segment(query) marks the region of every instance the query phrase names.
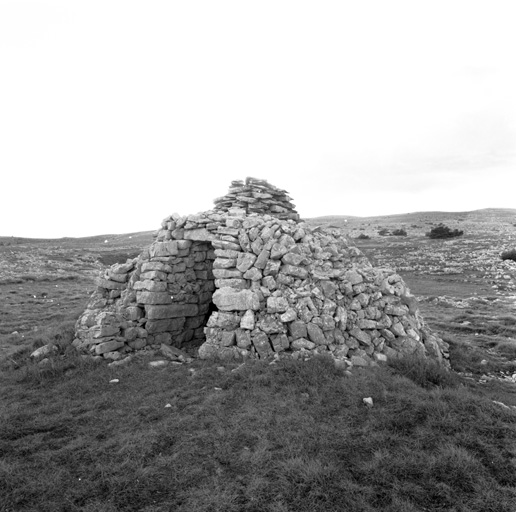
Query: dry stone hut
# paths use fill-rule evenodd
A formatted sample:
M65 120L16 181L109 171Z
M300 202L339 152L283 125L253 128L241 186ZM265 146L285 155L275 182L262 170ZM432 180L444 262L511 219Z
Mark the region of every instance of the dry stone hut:
M400 276L388 269L373 268L367 258L336 229L311 228L301 221L286 192L258 179L248 178L244 181L233 181L227 195L215 200L215 209L184 217L174 214L164 220L154 242L134 260L112 266L97 281L97 288L86 310L77 322L74 344L77 348L115 361L134 351L157 349L164 345L194 351L202 358L266 358L282 352L297 357L314 353L327 353L352 365L368 365L407 353L433 358L447 366L447 345L426 326L418 311L417 303Z

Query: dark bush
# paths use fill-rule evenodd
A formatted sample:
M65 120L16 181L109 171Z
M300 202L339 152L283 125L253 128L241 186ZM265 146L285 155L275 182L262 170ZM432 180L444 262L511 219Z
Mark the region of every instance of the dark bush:
M397 229L392 232L393 237L394 236L407 236L407 232L403 229Z
M456 230L458 229L453 230L447 226L442 223L436 226L437 227L432 228L430 232L424 235L432 239L449 238L461 236L464 232L461 230Z
M501 257L502 260L509 260L516 261L516 249L512 249L507 251L502 252Z

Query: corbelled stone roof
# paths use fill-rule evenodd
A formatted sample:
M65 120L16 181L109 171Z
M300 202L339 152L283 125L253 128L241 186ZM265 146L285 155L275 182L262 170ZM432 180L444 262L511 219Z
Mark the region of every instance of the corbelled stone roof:
M122 359L139 350L161 350L169 355L172 349L188 348L204 358L219 357L226 359L257 357L263 358L287 354L296 357L320 353L330 354L345 365L369 365L408 353L433 358L447 366L447 345L428 328L418 311L417 302L399 275L392 270L374 268L363 254L337 229L312 228L301 222L286 192L255 178L248 179L232 182L229 194L215 201L215 209L184 217L174 214L164 220L154 242L135 259L106 270L97 282L98 287L85 312L77 321L75 347L108 359Z

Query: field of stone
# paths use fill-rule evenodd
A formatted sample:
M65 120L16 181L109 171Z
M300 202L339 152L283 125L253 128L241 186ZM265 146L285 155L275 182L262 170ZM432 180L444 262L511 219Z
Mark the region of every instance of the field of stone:
M376 267L389 266L399 272L412 288L414 293L420 297L437 296L463 297L493 295L507 301L516 300L516 262L510 260L502 261L500 257L502 252L516 247L516 210L490 210L461 213L428 212L393 216L364 218L338 217L311 219L310 224L334 225L341 228L370 259ZM448 239L430 239L424 235L440 222L452 228L464 231L464 236ZM397 229L406 230L407 236L395 236L390 233ZM380 236L380 231L388 233Z

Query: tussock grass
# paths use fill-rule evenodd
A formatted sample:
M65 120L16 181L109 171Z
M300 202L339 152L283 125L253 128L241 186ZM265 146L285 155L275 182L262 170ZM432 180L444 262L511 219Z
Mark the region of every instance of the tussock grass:
M33 511L263 511L436 511L440 510L513 512L516 501L516 471L514 445L516 441L516 414L476 395L423 363L413 372L408 361L374 369L354 370L351 377L336 369L330 359L315 358L305 363L287 360L271 365L256 360L239 367L198 361L187 367L167 367L162 370L151 369L142 362L115 369L76 361L68 354L72 366L48 379L28 375L23 368L1 374L0 439L0 510ZM373 397L372 409L363 403L363 397ZM108 384L112 378L119 378L119 384Z
M481 365L481 361L486 360L486 352L477 344L472 344L469 337L464 340L457 336L448 334L442 337L449 345L450 359L453 369L458 372L485 373L486 369L485 365ZM493 368L497 367L498 363L494 363Z
M516 339L510 339L512 340L507 340L496 343L496 348L499 353L508 358L516 359Z
M75 321L68 319L59 324L51 325L37 331L29 331L25 337L20 339L21 347L12 354L4 361L0 365L0 370L4 369L11 370L19 368L23 368L26 373L33 372L40 375L40 369L35 361L28 359L31 353L38 348L49 344L56 347L56 353L51 362L53 367L59 367L60 362L63 358L63 354L67 354L67 360L80 359L75 350L70 345L74 338L75 328Z
M408 378L420 386L426 388L437 387L457 387L462 383L457 374L444 368L435 361L422 359L416 356L407 356L397 359L393 359L389 361L389 365L399 374Z

